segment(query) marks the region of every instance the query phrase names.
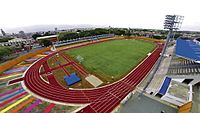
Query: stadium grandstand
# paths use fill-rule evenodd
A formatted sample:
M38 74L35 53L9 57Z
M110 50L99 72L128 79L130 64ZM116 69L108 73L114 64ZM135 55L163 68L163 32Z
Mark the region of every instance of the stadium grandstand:
M178 38L176 42L176 48L172 57L172 59L168 70L167 75L172 77L175 78L181 78L183 83L191 84L193 85L199 82L200 80L199 73L200 75L200 55L199 57L200 49L200 42L195 39L182 38Z
M58 35L51 35L49 36L45 36L39 37L38 36L36 40L40 40L45 39L52 41L57 41L57 39Z
M200 80L200 50L200 44L199 39L192 39L184 37L181 37L176 40L176 44L174 45L168 45L167 49L166 54L168 54L163 60L158 70L156 73L152 83L151 82L149 86L146 91L150 94L160 98L160 99L170 103L177 106L182 107L180 106L190 105L190 109L195 113L196 113L197 109L196 108L198 107L191 107L199 105L191 105L190 103L197 100L194 98L197 98L195 93L198 93L198 89L197 92L193 91L193 88L196 88L197 84L199 84Z
M106 38L110 38L114 36L114 34L101 34L103 35L98 35L92 36L82 37L73 39L63 40L59 40L58 35L45 36L41 37L37 37L37 41L38 40L46 39L52 41L55 47L65 46L67 45L79 43L83 42L92 41L98 40Z
M189 60L199 63L200 63L200 54L199 56L200 52L200 42L194 39L194 40L186 38L178 38L176 42L176 55L180 57L182 57Z

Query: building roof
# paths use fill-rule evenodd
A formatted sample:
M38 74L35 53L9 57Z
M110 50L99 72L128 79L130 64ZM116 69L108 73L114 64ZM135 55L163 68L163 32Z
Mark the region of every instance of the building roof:
M8 41L9 42L22 42L27 40L25 39L19 38L15 38Z
M59 35L51 35L49 36L37 37L36 41L37 40L44 39L55 38Z

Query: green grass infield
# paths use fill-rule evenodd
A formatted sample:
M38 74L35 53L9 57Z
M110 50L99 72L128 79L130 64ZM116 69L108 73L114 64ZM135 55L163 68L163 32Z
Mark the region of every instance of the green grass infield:
M114 41L110 41L83 47L71 50L65 52L68 54L77 61L77 56L82 56L80 57L84 59L81 61L81 65L92 74L93 74L99 77L104 80L109 81L113 81L114 78L116 80L121 78L125 75L140 63L147 55L150 52L154 49L156 45L154 44L138 40L112 40Z

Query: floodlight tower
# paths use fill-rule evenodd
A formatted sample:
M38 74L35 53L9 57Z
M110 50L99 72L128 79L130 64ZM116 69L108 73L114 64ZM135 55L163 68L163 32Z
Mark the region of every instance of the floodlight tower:
M165 56L165 54L168 44L170 40L171 37L172 39L173 35L173 31L177 31L181 26L184 18L184 16L176 15L166 15L164 23L164 29L168 29L169 31L169 33L168 33L166 41L160 56L157 63L155 67L155 71L154 69L152 75L150 79L147 83L145 87L143 88L142 93L144 93L145 92L147 87L148 87L155 75L162 61L164 56Z
M175 15L166 15L164 25L164 29L168 29L169 31L168 35L167 36L166 42L163 49L161 54L161 58L160 58L162 61L162 58L164 55L170 39L170 37L171 39L173 35L173 31L175 31L179 30L182 24L184 17L185 16Z

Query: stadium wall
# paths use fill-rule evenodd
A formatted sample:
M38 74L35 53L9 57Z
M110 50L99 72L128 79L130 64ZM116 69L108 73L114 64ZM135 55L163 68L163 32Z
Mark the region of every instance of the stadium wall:
M7 70L8 69L21 62L38 54L40 54L46 51L50 50L50 48L44 48L30 53L28 53L15 59L8 61L0 65L0 73L2 73L2 72Z

